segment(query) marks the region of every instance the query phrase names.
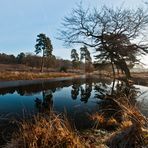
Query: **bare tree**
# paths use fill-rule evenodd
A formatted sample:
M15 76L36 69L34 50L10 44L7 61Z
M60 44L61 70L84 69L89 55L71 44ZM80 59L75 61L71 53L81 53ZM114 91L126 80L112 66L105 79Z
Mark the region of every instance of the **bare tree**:
M115 66L121 69L125 74L127 78L131 77L129 69L127 65L127 61L137 61L137 55L144 54L148 53L146 44L142 42L138 42L139 38L140 40L148 24L148 14L144 10L139 8L136 10L132 10L119 8L115 9L111 9L104 6L102 9L98 10L97 9L91 10L83 10L82 6L78 6L78 8L73 10L71 16L65 17L63 25L64 29L60 31L60 39L63 40L66 45L75 44L83 44L91 47L96 49L97 53L96 58L106 62L110 61L114 72L114 66Z

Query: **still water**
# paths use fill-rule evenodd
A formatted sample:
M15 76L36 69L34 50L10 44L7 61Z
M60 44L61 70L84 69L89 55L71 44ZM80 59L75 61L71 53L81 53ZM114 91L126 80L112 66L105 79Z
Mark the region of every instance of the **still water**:
M110 92L112 85L112 81L108 79L104 80L99 78L85 78L79 79L65 80L50 82L42 82L42 83L20 86L0 88L0 116L1 122L3 119L20 118L26 118L35 114L39 112L45 112L52 109L56 112L61 113L66 113L68 117L76 127L80 129L84 129L92 126L91 119L90 121L89 115L98 111L101 109L104 102L100 96ZM143 105L147 106L148 103L146 98L148 89L148 87L144 87L137 85L134 86L144 93L137 98L138 102L147 102ZM142 112L146 115L146 111L142 108Z

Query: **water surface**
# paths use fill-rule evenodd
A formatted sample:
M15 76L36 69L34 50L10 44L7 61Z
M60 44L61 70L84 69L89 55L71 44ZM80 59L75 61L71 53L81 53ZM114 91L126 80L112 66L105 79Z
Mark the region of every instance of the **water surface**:
M20 86L0 88L0 115L1 119L9 118L23 118L34 115L39 112L45 112L51 109L59 113L65 112L75 126L80 129L84 129L92 126L92 122L89 117L92 113L98 112L97 111L102 109L102 107L106 106L106 102L102 100L101 96L111 91L112 81L108 79L91 78L81 79L75 79L58 81L50 82L44 82L36 84ZM134 86L144 93L136 100L139 102L144 102L146 107L148 103L146 98L147 96L148 87L144 87L137 85ZM147 113L143 107L141 109L143 113L147 115ZM143 103L138 103L141 104Z

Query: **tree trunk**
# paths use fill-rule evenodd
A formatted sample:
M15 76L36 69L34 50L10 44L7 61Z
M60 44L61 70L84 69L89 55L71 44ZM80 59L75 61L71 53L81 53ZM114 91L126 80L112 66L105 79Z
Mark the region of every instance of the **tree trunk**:
M115 71L113 61L111 58L112 71L113 73L113 77L115 80Z
M113 80L112 90L111 91L111 95L115 94L114 93L115 81L115 77Z
M120 64L121 66L121 67L125 74L127 79L130 79L131 77L130 71L125 61L124 61Z
M44 55L43 53L41 64L41 70L39 71L43 72L44 62Z

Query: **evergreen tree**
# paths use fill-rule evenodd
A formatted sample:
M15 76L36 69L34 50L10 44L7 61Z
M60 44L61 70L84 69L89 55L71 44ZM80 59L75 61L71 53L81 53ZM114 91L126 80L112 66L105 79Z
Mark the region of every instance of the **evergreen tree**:
M89 51L85 45L84 46L80 48L80 59L81 61L84 60L85 66L85 71L89 70L91 66L92 59Z
M91 63L92 60L91 57L90 53L86 46L84 46L80 48L80 55L81 55L80 59L83 60L84 58L85 61L85 65L87 63Z
M38 35L37 36L36 42L37 42L35 46L36 50L35 51L36 54L38 54L42 52L42 57L41 68L41 72L43 72L44 63L44 59L45 57L49 57L53 55L52 54L53 46L52 46L50 38L45 35L45 34L42 33Z
M72 64L74 68L77 68L79 65L79 56L76 50L77 49L73 49L71 50L71 54Z

